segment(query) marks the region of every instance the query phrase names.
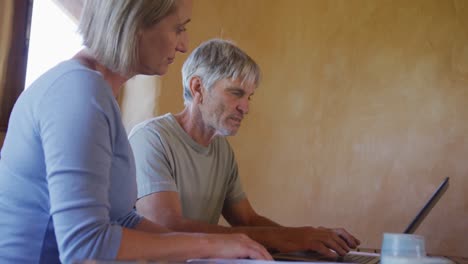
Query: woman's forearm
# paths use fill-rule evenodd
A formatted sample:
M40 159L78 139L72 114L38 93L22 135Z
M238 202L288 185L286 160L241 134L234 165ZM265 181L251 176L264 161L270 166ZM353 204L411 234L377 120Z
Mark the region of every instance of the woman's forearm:
M208 248L207 242L203 238L203 236L197 234L167 233L160 233L158 234L123 228L121 244L118 252L117 259L120 260L136 260L140 259L151 260L156 260L179 261L194 258L204 258L209 256L207 248Z
M212 234L190 233L150 233L124 228L122 230L122 238L117 257L118 260L154 260L181 261L194 258L244 258L272 260L271 256L264 247L249 238L243 234Z

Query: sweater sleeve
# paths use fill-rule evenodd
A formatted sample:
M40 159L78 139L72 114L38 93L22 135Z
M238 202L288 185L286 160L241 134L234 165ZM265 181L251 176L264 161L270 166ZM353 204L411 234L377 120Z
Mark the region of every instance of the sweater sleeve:
M104 259L115 259L119 248L122 236L122 227L116 222L111 222L109 215L110 205L109 200L110 176L110 170L113 159L113 144L112 137L114 129L113 118L112 94L110 89L100 76L93 72L81 71L73 71L59 77L40 100L35 112L39 120L37 125L43 146L47 175L47 180L50 202L50 212L53 221L61 262L70 263L75 260L91 258ZM133 226L139 219L130 211L128 215L122 217L121 222L127 222L132 219L128 225Z

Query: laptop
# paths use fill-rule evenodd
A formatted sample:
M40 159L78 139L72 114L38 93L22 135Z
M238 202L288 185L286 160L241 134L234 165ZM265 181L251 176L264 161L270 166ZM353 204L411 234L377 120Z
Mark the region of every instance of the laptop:
M327 259L315 252L311 251L305 251L289 253L281 253L273 254L274 259L284 261L303 261L326 262L345 262L350 263L373 264L380 263L380 255L378 251L372 252L364 252L359 250L349 252L348 254L335 260L331 260ZM434 192L429 199L402 233L409 234L413 234L428 214L448 188L449 182L449 177L446 177Z

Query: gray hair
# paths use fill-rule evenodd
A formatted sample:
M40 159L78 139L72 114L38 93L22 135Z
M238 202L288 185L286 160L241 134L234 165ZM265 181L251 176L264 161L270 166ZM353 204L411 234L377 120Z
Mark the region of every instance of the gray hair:
M87 0L84 6L81 16L79 26L79 31L83 37L83 43L91 52L99 62L112 71L122 74L134 73L139 63L138 46L138 34L139 30L149 27L157 23L163 18L172 13L176 8L175 0Z
M192 52L185 62L182 68L182 76L183 88L184 104L188 105L194 100L190 90L190 80L196 76L200 78L204 87L209 91L217 81L224 79L237 79L242 78L242 83L246 82L254 84L257 87L260 81L260 68L254 60L232 42L230 41L218 39L213 39L203 43Z

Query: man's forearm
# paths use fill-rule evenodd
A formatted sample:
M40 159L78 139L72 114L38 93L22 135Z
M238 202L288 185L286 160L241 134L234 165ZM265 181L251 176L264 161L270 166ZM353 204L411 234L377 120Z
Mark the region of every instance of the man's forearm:
M249 226L253 226L260 227L258 226L271 227L281 227L281 225L277 223L266 217L259 215L257 215L250 221Z
M146 232L157 233L165 233L172 232L171 230L163 226L153 222L145 218L142 218L142 219L138 225L136 225L134 229L137 230Z

